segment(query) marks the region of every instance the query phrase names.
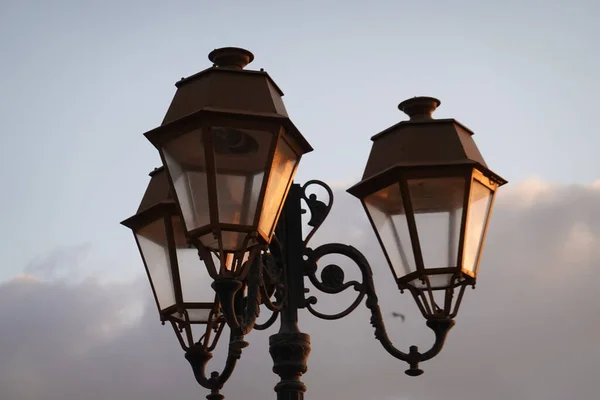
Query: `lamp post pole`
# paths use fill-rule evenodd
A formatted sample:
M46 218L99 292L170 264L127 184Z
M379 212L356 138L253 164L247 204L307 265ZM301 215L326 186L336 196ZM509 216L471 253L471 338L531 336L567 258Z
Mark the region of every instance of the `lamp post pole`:
M309 334L300 332L298 325L298 309L303 306L304 299L303 244L302 233L301 208L302 190L299 184L293 184L288 195L276 233L279 237L283 238L282 244L285 260L284 281L287 288L286 299L286 305L281 312L281 324L280 331L269 338L269 350L274 363L272 371L278 374L281 380L275 387L278 400L303 400L306 387L300 379L307 369L307 360L311 350Z

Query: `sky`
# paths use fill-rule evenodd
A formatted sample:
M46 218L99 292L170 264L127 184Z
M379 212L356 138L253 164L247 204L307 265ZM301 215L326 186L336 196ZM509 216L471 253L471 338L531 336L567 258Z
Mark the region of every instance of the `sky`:
M469 293L442 355L425 364L426 375L415 380L404 376L404 365L388 356L375 342L364 311L337 323L306 319L305 331L313 335L313 349L306 378L310 396L321 397L337 393L356 400L375 392L387 400L427 400L440 397L468 399L482 398L557 399L569 396L590 400L600 367L594 338L600 326L598 306L593 302L598 285L591 275L598 256L600 168L596 151L600 144L593 121L600 91L598 46L600 5L597 1L385 1L221 2L184 1L0 0L0 181L5 186L0 201L0 247L4 260L0 275L0 398L9 400L90 398L163 399L177 391L179 399L197 398L205 393L194 381L169 327L160 326L131 233L118 223L135 212L148 181L147 173L160 164L157 152L142 134L160 124L175 91L174 82L210 66L207 55L214 47L235 46L247 48L256 56L249 69L264 68L284 91L287 111L315 150L302 160L296 180L323 179L337 189L335 212L317 240L347 242L363 250L375 265L383 260L358 203L342 191L360 179L370 148L370 136L406 118L396 107L402 100L418 95L435 96L442 102L434 117L457 119L475 132L474 138L489 166L511 183L500 191L477 290ZM224 394L269 396L275 381L266 349L267 333L254 333L249 339L251 343ZM416 313L398 328L397 337L406 349L414 340L428 342ZM386 284L388 271L381 270L379 281L391 307L416 308ZM160 386L156 380L166 374L172 378Z

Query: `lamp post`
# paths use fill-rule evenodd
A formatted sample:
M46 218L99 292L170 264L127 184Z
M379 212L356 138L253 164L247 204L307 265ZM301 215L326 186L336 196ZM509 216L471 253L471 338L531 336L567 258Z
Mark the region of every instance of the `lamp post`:
M164 167L156 169L136 215L122 222L133 231L149 277L161 320L172 325L199 384L211 391L207 399L222 399L220 392L246 345L243 337L253 329L264 330L280 319L281 330L270 337L270 353L274 362L273 371L282 378L275 388L279 400L302 399L306 388L301 380L310 350L310 337L298 328L298 311L304 309L322 319L331 320L346 317L366 299L376 337L389 354L409 364L407 375L420 376L419 364L436 356L442 348L467 287L475 284L496 189L507 182L487 167L472 138L472 131L453 119L432 119L432 114L441 102L431 97L414 97L398 105L410 117L372 137L373 145L362 180L347 191L361 200L400 291L409 291L436 338L432 348L424 352L412 345L406 353L394 346L387 335L368 261L356 248L335 242L310 249L309 241L326 218L333 204L333 192L322 181L310 181L301 186L292 181L302 155L313 149L290 120L281 99L283 94L266 72L243 69L254 57L249 51L237 48L221 48L209 53L214 66L176 83L177 91L161 126L144 134L158 150ZM305 278L323 293L336 294L346 290L356 290L356 300L339 314L323 314L313 307L318 300L305 291ZM205 368L226 324L230 330L228 357L224 371L206 376ZM328 254L344 255L355 263L361 274L361 281L345 281L345 273L338 265L327 265L317 278L317 263ZM310 213L310 233L304 238L301 219L305 206ZM307 194L307 189L316 184L328 192L326 200ZM262 305L272 313L264 325L256 322Z

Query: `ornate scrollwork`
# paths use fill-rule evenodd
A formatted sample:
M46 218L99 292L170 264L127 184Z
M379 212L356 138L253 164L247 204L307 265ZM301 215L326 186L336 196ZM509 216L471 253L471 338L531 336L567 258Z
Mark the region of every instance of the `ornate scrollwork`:
M284 221L270 242L268 248L255 248L246 262L251 264L243 268L246 276L235 278L220 275L217 271L208 251L199 243L195 243L200 255L214 279L213 287L217 293L225 319L230 327L241 335L249 333L251 329L263 330L273 325L285 304L285 297L286 288L284 272L286 268L285 254L286 250L279 241L278 233L285 235L286 226ZM307 224L312 228L302 243L297 244L303 250L328 215L333 205L333 192L323 181L312 180L305 183L301 188L301 198L306 204L310 212L310 219ZM324 272L325 290L337 290L336 281L343 281L343 270L330 267ZM327 192L328 196L327 201L322 201L314 194L308 194L309 189L313 186L319 186ZM264 323L257 323L261 304L273 313ZM246 290L245 296L241 300L238 296Z
M255 323L254 329L259 330L266 330L276 322L281 310L283 306L283 294L284 288L282 284L282 269L275 258L271 253L262 253L262 270L260 286L261 290L262 303L271 313L270 317L263 323ZM275 301L270 300L275 296Z
M366 295L366 305L371 313L371 323L375 330L375 336L389 354L408 363L411 367L405 372L411 376L418 376L423 372L419 367L419 363L431 359L441 351L448 332L455 323L451 318L428 318L426 324L435 334L435 341L431 349L424 353L419 352L417 346L411 346L408 353L404 353L396 348L390 340L386 330L374 285L371 267L363 254L352 246L335 243L320 246L313 250L307 249L306 254L309 274L309 278L316 288L326 293L338 293L351 287L358 292L357 298L345 311L332 315L323 314L314 310L311 305L317 302L314 297L309 298L307 308L312 314L324 319L339 319L354 311ZM331 254L336 254L345 256L353 261L360 271L362 276L362 282L352 281L343 283L343 275L338 270L338 266L329 265L323 270L321 283L316 277L316 265L321 258Z
M343 269L338 266L334 264L330 264L323 269L321 273L321 281L325 287L327 287L333 290L337 290L341 288L344 283L345 277Z
M321 272L321 282L316 278L317 262L323 257L329 254L342 254L331 250L328 244L313 250L309 248L305 250L306 259L306 270L308 278L315 288L322 292L329 294L338 294L350 288L354 289L357 293L355 300L344 311L334 314L324 314L314 309L313 305L317 303L317 299L314 295L306 299L306 308L312 314L322 319L333 320L342 318L349 314L357 308L365 297L364 285L357 281L344 282L345 275L342 269L338 266L334 264L327 265Z
M241 336L248 334L254 327L257 319L260 313L260 305L265 301L270 301L264 297L266 295L263 277L264 266L261 255L262 249L256 248L251 251L248 261L250 265L246 270L248 271L245 279L239 279L219 276L212 284L221 305L222 312L227 323L231 329ZM244 297L244 288L248 292ZM276 305L271 304L273 309L276 309Z
M216 371L212 371L209 378L206 374L206 367L208 363L212 358L212 350L199 343L194 346L187 349L185 355L193 370L194 376L199 384L205 388L210 390L211 392L208 398L219 399L224 398L219 393L225 383L231 375L237 362L240 358L242 353L242 349L246 347L248 343L244 341L242 336L238 336L231 331L229 347L225 367L220 373Z
M421 353L416 346L411 346L407 353L398 350L388 337L374 286L371 267L363 254L351 246L335 243L326 244L313 249L306 246L327 217L333 205L333 192L324 182L313 180L303 185L290 204L297 204L297 212L301 212L300 199L306 203L311 214L308 224L312 228L304 240L298 232L302 227L297 222L287 226L285 219L280 222L268 248L255 247L248 260L249 266L244 268L246 276L236 278L218 276L212 285L218 295L223 315L235 337L241 338L252 329L263 330L271 326L281 314L293 315L297 308L304 308L317 317L328 320L333 320L345 317L357 308L366 297L366 307L372 312L370 320L375 331L375 335L387 352L411 365L406 374L414 376L420 375L419 363L427 360L440 353L448 332L454 324L451 318L436 314L426 314L427 326L435 332L435 342L428 352ZM286 282L288 274L298 272L297 268L302 268L301 276L307 277L315 288L324 293L337 294L352 288L357 295L347 308L336 314L326 314L318 311L313 307L317 302L316 296L303 296L297 301L290 294L291 290L302 293L304 286L302 279L298 280L298 276ZM345 271L336 264L328 264L322 269L319 280L317 264L324 256L336 254L349 258L360 269L361 279L346 281ZM197 370L203 384L217 388L221 378L229 373L229 364L233 365L241 352L241 347L234 342L230 346L230 354L225 371L209 379L202 378L204 369ZM312 185L320 186L328 193L327 202L321 200L314 194L307 194L307 189ZM257 323L261 304L271 311L270 317L263 323ZM193 350L188 357L196 357L200 366L207 354ZM274 360L282 358L279 343L273 343L272 349ZM290 250L293 254L302 254L304 258L297 263L293 258L289 265Z
M311 180L302 185L302 198L306 203L310 212L310 219L308 223L312 228L304 240L304 245L305 247L325 220L333 206L334 197L333 192L329 186L320 180ZM328 194L328 198L327 202L320 201L315 194L307 195L307 189L312 185L317 185L324 189Z

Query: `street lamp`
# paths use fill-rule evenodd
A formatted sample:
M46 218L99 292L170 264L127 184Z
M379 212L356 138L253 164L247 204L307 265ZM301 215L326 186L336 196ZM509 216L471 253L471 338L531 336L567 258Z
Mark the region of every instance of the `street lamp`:
M215 63L215 67L210 68L177 83L178 90L161 126L144 134L158 149L169 176L188 234L200 247L218 254L221 268L217 270L208 269L212 277L243 275L243 254L250 248L259 244L269 244L275 225L301 156L312 149L288 117L280 97L284 94L265 72L242 70L254 57L246 49L224 48L210 52L209 59ZM228 257L234 259L231 269L223 268Z
M216 400L220 398L219 391L232 372L235 365L247 343L233 333L230 339L230 347L225 370L219 375L212 375L209 379L205 373L205 366L212 357L212 352L216 346L225 324L215 293L210 287L210 279L206 270L198 258L196 249L188 243L181 219L171 193L164 167L159 167L149 174L151 179L136 214L121 223L133 231L139 249L162 322L171 324L180 344L193 367L196 378L205 387L211 389L213 397L208 397Z
M418 97L402 102L398 107L411 118L407 121L403 121L374 136L372 148L362 181L348 190L362 201L399 288L409 290L413 295L420 310L426 318L454 318L467 284L474 285L496 189L506 181L488 169L472 138L473 132L453 119L433 119L431 114L440 104L439 100L429 97ZM459 295L455 300L454 292L458 289Z
M243 69L254 57L248 50L221 47L208 55L214 66L176 83L177 91L161 126L144 134L159 151L164 167L155 171L137 214L123 222L135 235L157 303L162 322L170 321L200 384L212 390L207 399L223 399L219 391L232 372L246 342L242 338L253 329L264 330L280 318L281 330L270 338L270 353L274 362L273 370L282 378L275 388L279 399L302 399L306 388L299 378L305 372L311 338L298 329L298 309L304 309L323 319L341 319L353 311L365 298L377 339L391 355L408 363L407 375L421 375L419 364L440 353L467 286L475 284L496 189L507 182L488 169L472 138L472 131L453 119L433 119L431 115L440 102L431 97L416 97L402 102L398 107L411 117L372 137L373 145L362 180L348 191L362 202L400 291L409 290L436 338L430 350L421 353L415 345L403 353L388 339L373 282L371 267L364 256L353 247L333 242L311 249L307 244L328 215L334 201L331 189L322 181L310 181L302 186L292 182L301 156L313 149L289 119L281 98L283 94L266 72ZM350 307L335 315L321 313L314 308L316 297L306 295L305 277L320 291L334 295L351 288L358 293ZM225 324L230 328L229 354L224 370L207 377L204 370ZM327 265L317 278L317 264L323 256L339 253L355 262L361 273L361 280L346 282L344 271L336 265ZM303 238L302 225L303 203L310 212L310 233ZM315 184L329 193L326 202L306 192ZM256 322L262 305L272 312L264 325ZM204 290L209 284L215 292Z

